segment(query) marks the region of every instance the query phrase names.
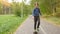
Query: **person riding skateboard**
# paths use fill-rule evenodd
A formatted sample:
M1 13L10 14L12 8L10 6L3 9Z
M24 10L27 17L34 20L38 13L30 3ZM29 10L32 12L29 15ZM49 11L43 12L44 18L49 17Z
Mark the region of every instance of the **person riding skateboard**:
M39 31L40 19L40 17L39 17L41 14L40 10L38 6L39 6L38 2L36 2L35 5L35 7L32 14L33 14L34 20L34 31Z

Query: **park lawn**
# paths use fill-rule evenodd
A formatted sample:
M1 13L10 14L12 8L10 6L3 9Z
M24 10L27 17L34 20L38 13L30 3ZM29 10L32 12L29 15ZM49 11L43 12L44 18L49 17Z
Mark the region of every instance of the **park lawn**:
M54 17L50 16L52 17L46 17L46 20L53 23L54 24L59 25L60 27L60 17Z
M15 32L16 30L17 29L20 24L21 26L21 24L27 17L28 16L23 17L23 18L11 15L0 15L0 34L13 34L14 30Z

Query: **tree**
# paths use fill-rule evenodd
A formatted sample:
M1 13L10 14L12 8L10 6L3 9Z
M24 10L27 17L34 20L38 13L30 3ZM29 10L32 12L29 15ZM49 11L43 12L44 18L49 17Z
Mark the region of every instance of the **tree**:
M39 4L39 6L43 14L49 15L54 14L54 16L57 11L56 6L57 8L57 6L60 1L60 0L32 0L31 3L32 8L35 6L33 4L37 1ZM59 1L59 2L58 3L58 1Z
M13 14L17 15L15 16L20 16L21 18L21 7L19 2L12 1L14 2L10 3L13 4L11 6Z

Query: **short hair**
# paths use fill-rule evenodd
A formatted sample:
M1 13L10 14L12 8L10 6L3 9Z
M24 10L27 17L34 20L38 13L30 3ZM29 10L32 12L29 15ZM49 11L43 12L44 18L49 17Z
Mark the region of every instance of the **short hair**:
M38 2L34 2L36 3L33 5L37 5L35 4L39 5Z

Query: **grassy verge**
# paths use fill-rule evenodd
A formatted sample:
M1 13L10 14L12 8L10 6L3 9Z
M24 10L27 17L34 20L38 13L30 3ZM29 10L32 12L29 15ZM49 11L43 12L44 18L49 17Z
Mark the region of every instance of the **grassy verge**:
M0 15L0 34L13 34L13 33L17 28L27 17L28 16L22 17L24 18L14 16L12 15Z
M44 17L46 20L52 23L60 26L60 18L58 17L48 16L50 17Z

